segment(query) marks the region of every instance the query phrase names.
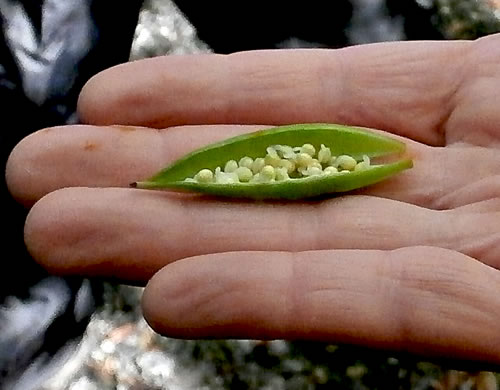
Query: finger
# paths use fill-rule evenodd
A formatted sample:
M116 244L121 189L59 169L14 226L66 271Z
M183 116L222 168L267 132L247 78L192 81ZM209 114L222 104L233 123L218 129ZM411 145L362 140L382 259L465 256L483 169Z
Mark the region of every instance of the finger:
M165 265L176 260L198 255L231 251L300 251L324 249L393 249L409 246L426 245L455 249L500 269L500 200L488 214L482 210L435 211L387 199L364 196L346 196L318 202L249 202L216 200L204 197L174 195L153 190L70 188L53 192L36 203L28 216L25 231L26 245L34 258L53 273L110 276L131 280L145 281Z
M407 351L428 356L433 355L500 363L500 334L497 327L500 322L500 273L460 253L429 247L412 247L391 251L341 250L292 253L288 252L250 252L226 253L186 259L167 266L154 276L147 286L143 296L143 307L145 316L154 329L168 336L182 338L218 338L303 339L355 344L387 349Z
M98 127L78 125L57 127L44 129L32 134L21 141L14 149L9 157L6 169L6 181L11 194L20 202L29 206L48 193L57 189L72 186L81 186L102 187L117 186L128 187L131 182L150 176L158 170L189 152L204 145L247 132L253 131L263 127L230 125L224 126L208 126L173 128L167 131L129 126Z
M455 107L447 123L447 143L462 142L477 145L500 148L500 133L498 125L500 118L500 112L497 101L500 84L500 70L497 65L500 61L500 33L478 40L475 45L468 72L468 76L463 81L455 95ZM481 58L480 64L476 63L478 58Z
M466 66L472 46L471 42L393 42L345 48L340 50L285 50L236 53L228 56L214 55L168 56L129 63L107 70L91 79L82 92L79 102L80 116L85 122L95 124L129 124L156 127L189 124L224 123L269 124L307 122L337 122L379 128L434 145L443 145L445 141L442 126L453 110L453 96L466 74Z
M43 130L29 136L16 146L8 161L6 175L8 186L14 197L29 206L46 194L59 188L73 186L105 187L110 186L127 186L132 182L146 178L183 155L203 145L236 135L257 130L263 126L214 125L210 126L187 126L158 130L149 128L121 127L68 126ZM437 148L400 138L408 147L408 154L414 159L414 168L379 184L359 192L403 201L431 208L445 209L498 196L498 186L495 181L500 163L500 156L495 151L482 148L465 147L459 148Z

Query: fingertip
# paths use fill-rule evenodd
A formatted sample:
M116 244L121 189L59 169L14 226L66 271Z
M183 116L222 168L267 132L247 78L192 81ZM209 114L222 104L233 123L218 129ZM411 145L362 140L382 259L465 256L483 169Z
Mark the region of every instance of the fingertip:
M90 124L103 123L104 119L101 114L105 111L99 109L99 103L103 101L103 95L107 87L106 84L106 74L110 70L104 70L90 78L83 87L79 95L77 103L77 113L79 121L82 123Z
M35 260L46 269L53 273L59 274L61 266L65 264L58 257L53 255L57 252L57 244L53 237L60 237L58 229L66 229L66 225L63 220L57 215L58 209L58 205L61 201L61 195L67 191L62 189L50 193L44 196L32 206L28 214L25 222L24 231L24 240L28 251Z
M42 146L40 143L40 135L51 132L54 128L47 128L34 132L23 139L14 147L9 156L6 165L5 178L8 190L15 200L27 207L31 206L42 196L41 189L36 185L40 182L36 178L38 169L37 162L37 157Z
M152 96L152 91L158 84L154 70L148 68L161 61L158 57L153 59L145 59L119 64L104 70L89 79L80 92L77 104L77 111L79 119L82 123L96 125L144 125L147 121L143 118L149 118L150 105L154 100ZM153 65L145 65L152 63Z
M172 263L158 271L149 281L144 290L142 300L142 308L144 317L148 323L156 332L173 337L185 338L190 337L199 337L199 333L194 330L198 328L197 321L198 310L206 301L207 297L210 293L206 288L204 281L206 277L204 269L204 261L197 263L197 258L189 258ZM193 331L198 334L193 335Z

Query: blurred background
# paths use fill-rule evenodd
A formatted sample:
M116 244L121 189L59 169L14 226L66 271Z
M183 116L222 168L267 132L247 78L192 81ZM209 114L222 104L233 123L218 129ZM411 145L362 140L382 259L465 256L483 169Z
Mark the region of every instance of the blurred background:
M191 341L162 337L152 332L142 318L139 305L142 289L108 282L56 278L43 274L24 253L12 262L19 278L0 276L2 303L0 307L0 390L88 390L293 389L327 389L498 390L500 375L486 367L442 361L426 361L415 356L321 343L245 340ZM28 1L0 0L3 40L0 44L0 99L7 125L0 137L3 157L24 136L41 127L77 121L74 111L79 90L88 78L100 70L121 62L155 56L206 52L227 53L252 49L314 47L335 48L371 42L424 39L472 39L500 31L500 0L313 0L293 2L280 0L230 1L162 0L97 2L91 1ZM11 235L3 238L5 245L22 247L23 209L12 203L3 187L6 216L14 221ZM8 117L9 110L23 108L26 118Z

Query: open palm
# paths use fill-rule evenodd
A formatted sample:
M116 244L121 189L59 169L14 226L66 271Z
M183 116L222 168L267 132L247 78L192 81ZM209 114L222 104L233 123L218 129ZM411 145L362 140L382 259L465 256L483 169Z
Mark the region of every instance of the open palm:
M375 44L336 50L298 50L247 52L230 55L169 56L124 64L99 74L88 83L80 95L79 109L84 125L44 129L23 140L13 151L7 166L7 182L14 197L32 208L25 229L26 243L34 258L54 273L112 277L135 283L148 283L144 295L144 315L157 331L175 337L224 337L305 339L352 343L424 354L459 357L500 363L500 108L500 36L495 35L472 42L416 42ZM185 153L205 144L270 125L303 122L332 122L374 127L405 140L416 167L394 178L358 192L319 201L273 202L228 201L201 196L127 188L129 183L146 177Z

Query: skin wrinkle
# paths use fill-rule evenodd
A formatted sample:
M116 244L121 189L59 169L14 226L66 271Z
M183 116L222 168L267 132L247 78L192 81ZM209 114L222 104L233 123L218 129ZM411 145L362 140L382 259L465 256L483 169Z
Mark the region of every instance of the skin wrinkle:
M498 45L498 35L495 36L485 37L472 42L473 49L469 51L466 57L467 64L465 72L469 74L467 78L462 78L463 80L458 91L455 95L455 109L447 124L446 130L449 144L464 142L473 145L491 146L492 143L498 147L499 144L496 127L490 125L496 123L496 107L484 112L476 112L486 103L491 103L496 102L496 89L490 91L499 74L497 65L499 56ZM474 129L474 137L471 137L469 132L458 131L457 133L456 129L466 129L470 127ZM474 97L477 91L480 91L481 100L479 102L471 101ZM481 126L474 126L474 115L481 122ZM486 78L492 77L495 79L482 82ZM478 66L478 59L480 59L481 66ZM478 132L481 128L487 131ZM483 134L483 138L477 136ZM465 126L469 124L472 126Z
M500 267L500 263L498 259L500 243L500 212L492 212L492 209L488 214L473 212L458 212L455 210L451 210L442 214L451 220L448 225L453 227L453 229L446 229L446 236L444 237L444 246L455 249L472 257L481 259L485 263L496 267ZM477 226L477 229L471 229L472 226Z
M347 75L349 66L346 62L343 55L341 55L343 49L340 49L337 56L333 56L329 61L321 61L317 72L318 76L318 85L317 89L319 93L318 107L325 107L324 110L325 121L327 121L333 111L337 118L339 123L344 123L348 125L357 125L356 115L352 116L348 113L352 111L352 107L349 102L351 101L352 92L349 86L348 78L342 75ZM336 67L337 71L335 74L340 74L341 77L336 76L332 78L331 73Z
M354 85L359 85L359 88L351 87L359 91L361 96L365 93L372 98L367 101L384 101L386 96L391 96L391 91L396 92L398 97L398 105L407 100L405 112L412 113L416 107L414 78L421 79L419 75L426 72L421 70L430 68L437 62L436 58L441 58L442 54L437 46L432 46L432 48L426 47L426 51L431 50L436 53L436 57L432 55L421 56L421 50L417 50L418 56L409 50L404 55L403 60L399 48L393 52L384 51L384 55L373 55L369 64L365 63L366 70L362 67L356 75L351 72L345 72L345 74L352 77L349 82ZM436 112L443 112L437 119L432 119L433 124L428 124L423 127L437 129L436 123L442 123L443 119L439 119L439 117L447 118L452 107L448 107L449 97L457 87L450 89L449 85L455 85L455 79L446 79L446 88L435 88L435 78L425 78L415 87L427 91L448 91L444 95L429 99L429 93L424 93L418 101L418 109L423 115L415 113L415 122L420 123L422 118L427 118L437 107L441 108ZM368 105L367 110L375 109L375 111L366 122L374 123L374 127L385 126L376 120L377 114L377 106ZM444 138L437 133L439 141L434 141L433 144L444 145ZM402 125L410 125L414 122L406 116ZM387 129L397 132L399 125ZM457 47L455 51L463 53L464 49ZM408 76L408 70L413 71L417 74ZM351 98L347 101L357 101L358 99ZM404 91L408 83L408 94ZM392 60L392 56L396 56L396 61ZM374 50L379 45L370 47ZM371 77L375 73L379 77ZM421 44L413 43L414 47ZM444 81L439 80L440 84L444 84ZM365 77L360 82L359 77ZM424 102L427 107L421 107ZM388 79L383 78L385 73ZM427 88L428 84L433 88ZM426 101L422 100L425 95ZM446 106L445 110L440 109ZM369 95L373 91L374 95Z
M500 175L499 175L482 178L477 181L470 182L461 187L458 187L445 194L440 198L436 199L434 204L436 209L453 209L461 206L500 198Z
M227 327L235 328L234 334L241 337L241 333L248 329L257 334L261 334L265 328L260 329L259 324L271 324L272 329L269 335L279 334L287 330L279 330L284 317L277 314L276 310L270 311L259 303L266 303L265 296L259 299L260 284L267 284L261 278L260 266L250 270L243 271L241 276L235 278L224 270L219 273L213 271L207 275L202 271L206 268L201 266L202 275L197 277L197 273L188 276L190 289L181 298L180 302L174 302L170 293L165 299L179 309L170 315L176 323L169 333L177 334L180 330L181 337L189 336L192 326L196 327L197 322L202 319L204 324L202 332L211 335L211 332L219 332ZM223 253L222 256L231 262L234 256L242 256L246 254L234 253ZM216 276L209 283L209 288L203 289L203 283L210 274ZM266 295L274 295L278 300L282 294L275 294L267 289L262 290ZM273 285L280 289L284 285L277 279ZM274 300L271 306L275 308L284 306ZM194 276L196 280L200 279L200 283L191 281ZM262 313L254 318L251 313ZM205 260L209 265L211 255ZM234 302L244 302L240 305L234 305ZM175 318L181 318L180 322L176 322ZM194 257L185 261L194 261ZM181 319L188 318L187 322ZM167 324L172 321L167 319ZM266 280L268 275L264 275ZM221 317L220 313L225 313Z
M463 298L470 295L471 290L465 288L462 282L470 276L470 272L478 268L469 266L462 271L456 268L457 264L462 268L464 268L464 262L458 263L453 259L451 251L443 249L422 247L416 248L415 257L420 253L420 258L424 259L439 251L442 259L450 259L445 267L440 262L433 266L432 278L428 279L425 275L431 275L428 268L420 262L415 264L410 260L402 262L396 256L410 248L406 248L389 252L392 269L399 286L400 291L388 296L389 306L393 308L393 313L391 317L395 325L395 332L397 343L400 347L409 346L409 352L413 349L430 352L427 340L436 340L441 339L440 344L451 349L460 349L459 345L455 345L451 342L453 338L452 333L459 333L473 335L478 318L484 317L486 321L487 328L491 328L491 320L486 313L491 313L490 302L483 302L482 307L478 308L482 294L476 294L478 299L464 306ZM446 317L446 326L435 325L442 320L442 314L449 313ZM448 329L448 338L440 337L441 329ZM432 312L432 324L426 328L422 320L431 321L430 314ZM473 328L468 332L461 330L465 325ZM465 315L467 307L467 317L460 319L456 317ZM425 310L420 317L421 307ZM472 261L467 259L469 263L465 265L472 265ZM464 321L471 318L475 321ZM452 324L456 325L452 332ZM451 300L442 297L455 298ZM425 327L426 333L421 332ZM418 317L421 321L414 321ZM451 269L448 265L454 265Z
M493 267L500 269L500 262L499 260L500 256L498 248L500 247L500 233L490 235L489 237L481 237L476 240L477 241L471 240L466 243L460 242L459 246L457 249L457 251L468 254L469 256L482 259L484 263Z

